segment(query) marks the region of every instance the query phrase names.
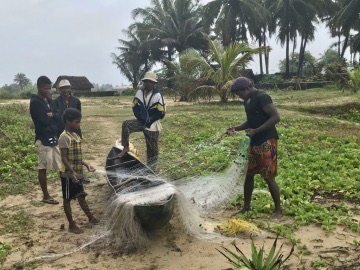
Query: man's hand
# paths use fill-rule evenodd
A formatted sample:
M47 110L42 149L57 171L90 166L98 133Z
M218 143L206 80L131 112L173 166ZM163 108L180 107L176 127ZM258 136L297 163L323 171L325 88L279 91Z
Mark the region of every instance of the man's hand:
M75 171L71 173L72 182L74 183L78 183L80 181L77 179L77 175Z
M47 115L49 117L53 117L53 113L52 112L48 112Z
M225 134L226 132L226 135L233 135L234 131L235 133L235 128L234 127L230 127L226 130Z

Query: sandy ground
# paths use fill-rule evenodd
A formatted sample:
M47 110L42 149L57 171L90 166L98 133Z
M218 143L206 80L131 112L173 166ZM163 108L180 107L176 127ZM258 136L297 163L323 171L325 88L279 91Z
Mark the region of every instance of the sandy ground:
M24 209L33 215L35 223L32 229L23 234L6 234L0 236L0 242L5 242L11 245L13 249L0 269L11 269L24 267L26 261L25 269L111 269L142 270L169 269L176 270L199 269L230 269L231 265L227 261L217 250L223 246L232 248L231 243L234 239L239 248L247 255L251 254L250 245L251 241L248 236L228 237L220 237L215 240L199 239L186 233L176 218L172 219L166 227L159 231L149 234L150 243L148 247L131 254L120 254L115 250L108 248L99 249L94 244L79 250L81 246L89 242L97 227L87 227L87 219L76 203L72 203L74 216L78 225L85 230L84 234L76 235L68 232L66 220L61 205L50 205L40 203L41 193L39 188L35 188L32 192L26 195L9 196L0 201L0 207L5 207L10 211L18 209ZM295 233L294 239L299 239L302 245L307 247L309 254L302 254L298 248L287 264L289 269L315 269L309 265L312 261L325 259L332 263L335 269L360 269L359 266L349 267L355 262L359 261L359 247L354 246L353 239L359 240L359 235L348 229L338 226L336 230L326 234L318 225L304 226ZM104 142L100 145L89 146L88 151L92 157L90 163L95 166L98 171L94 174L88 175L92 182L84 187L89 195L87 199L96 216L101 218L111 194L104 173L104 164L106 155L114 143L113 138L117 138L120 122L115 125L106 121L98 121L99 140ZM264 245L266 251L269 251L276 235L266 232L254 240L257 247ZM233 212L222 211L208 218L208 222L213 224L225 222ZM49 186L50 191L57 199L61 199L61 191L58 181L52 181ZM284 224L294 222L290 219L286 217L276 221L267 218L264 222ZM291 250L291 243L286 239L279 239L280 243L284 244L283 249L285 255ZM100 130L106 130L111 133L101 134ZM40 257L40 260L33 260Z
M76 235L68 232L65 216L60 205L47 205L39 203L42 194L37 190L26 196L10 196L0 202L0 207L5 206L10 209L23 208L34 216L35 224L29 232L20 235L8 234L0 236L0 242L6 242L12 246L13 250L3 265L3 269L15 269L14 265L21 266L24 262L30 262L39 257L48 256L53 258L43 258L27 264L25 269L129 269L139 270L172 269L178 270L191 269L229 269L230 265L226 260L216 249L221 249L222 246L232 248L230 243L235 239L237 245L243 250L245 254L250 255L250 240L248 236L230 237L220 237L214 240L199 239L187 234L176 219L172 219L169 225L163 229L149 235L150 243L148 247L132 254L118 254L117 251L109 248L101 249L92 246L77 250L81 246L89 242L94 232L99 227L91 228L87 226L87 219L75 202L73 205L73 212L78 224L85 230L84 234ZM288 264L290 269L302 269L299 264L305 264L307 269L312 269L310 263L321 258L333 261L333 265L340 267L336 269L360 269L342 267L359 260L359 252L353 244L353 239L359 239L359 235L347 229L340 227L327 235L318 225L302 227L293 237L301 240L301 245L306 245L311 254L302 256L297 249ZM110 194L105 178L101 173L95 177L91 177L91 183L86 186L89 204L97 216L101 218L103 212ZM265 231L262 236L254 239L257 247L265 246L265 250L269 251L275 236ZM231 215L231 211L223 211L207 221L214 223L224 222ZM50 186L51 192L59 199L61 195L58 184L53 182ZM280 239L285 255L291 250L291 243L285 239ZM283 218L277 223L288 223L292 221L287 218ZM96 162L99 169L102 167ZM266 222L275 222L270 219ZM62 256L67 253L72 253L66 256Z

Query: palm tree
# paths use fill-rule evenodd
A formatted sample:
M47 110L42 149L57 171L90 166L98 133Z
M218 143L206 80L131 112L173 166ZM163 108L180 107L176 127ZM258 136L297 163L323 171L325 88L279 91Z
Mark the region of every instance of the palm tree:
M252 24L249 25L249 32L251 36L255 38L255 39L258 43L258 48L262 47L267 48L267 36L266 36L270 24L271 16L270 12L267 9L265 0L255 0L262 6L263 6L262 16L259 18L255 18L256 21ZM263 67L263 55L265 62L266 74L269 74L269 55L270 49L259 53L260 74L264 74Z
M132 84L134 89L137 89L141 79L146 71L150 69L154 63L150 49L146 47L142 41L142 37L138 35L133 31L129 29L122 32L129 37L129 40L118 39L119 43L123 46L116 48L120 51L119 55L112 53L111 56L113 60L113 64L117 65L120 71Z
M297 32L301 26L305 24L306 19L303 14L306 14L306 10L314 9L313 8L309 1L303 0L267 0L267 5L269 9L272 14L274 22L277 22L271 26L273 33L277 26L278 32L277 39L280 40L281 45L286 45L286 76L289 77L289 60L290 44L290 40L295 41L297 36Z
M254 31L254 28L260 28L266 20L269 14L266 8L263 6L262 1L246 0L213 0L204 6L203 13L204 26L209 29L214 24L214 30L217 35L221 37L223 45L226 46L236 41L247 41L247 31Z
M308 1L307 6L302 10L301 11L301 16L298 30L299 34L301 37L299 57L299 63L297 71L297 76L302 76L303 66L305 58L306 46L309 41L313 41L315 37L314 35L315 31L315 28L314 23L318 23L317 13L316 0L312 1Z
M134 23L130 28L137 28L137 31L147 35L147 42L152 43L157 42L162 47L167 47L167 59L171 61L174 53L176 50L179 54L189 48L202 49L206 49L207 44L206 40L206 36L203 30L200 14L200 7L198 3L200 1L184 0L151 0L151 6L144 8L136 8L132 13L134 19L141 17L143 21Z
M359 47L356 46L356 42L359 37L360 23L359 13L360 11L360 0L340 0L339 3L341 8L331 20L330 22L333 27L340 30L338 31L345 37L342 48L341 53L341 57L343 58L346 50L349 45L350 33L351 29L359 31L353 40L355 40L355 48L352 43L352 48L359 52Z
M15 82L15 84L19 85L21 90L23 90L24 86L25 86L31 83L30 79L28 79L24 73L20 73L16 74L13 81Z
M193 71L192 74L198 75L199 78L213 81L213 85L202 86L195 89L194 92L205 88L210 89L219 95L222 102L227 102L229 94L229 89L232 83L233 79L239 75L241 71L245 69L249 62L253 60L253 55L258 53L262 50L259 48L250 48L247 43L234 42L227 47L225 47L218 41L209 40L209 55L207 58L203 56L197 51L193 49L190 49L180 56L180 64Z
M116 65L119 69L121 74L123 74L132 84L133 89L137 89L138 86L146 71L145 66L142 62L134 59L130 60L123 55L118 56L114 53L111 54L113 60L112 63Z

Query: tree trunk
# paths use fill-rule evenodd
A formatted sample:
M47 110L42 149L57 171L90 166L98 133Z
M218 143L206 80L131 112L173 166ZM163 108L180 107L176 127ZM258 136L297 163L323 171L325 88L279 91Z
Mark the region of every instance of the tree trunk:
M226 103L227 103L228 99L228 92L226 91L221 91L221 88L218 87L218 92L220 95L221 102Z
M290 76L290 67L289 50L290 36L289 27L286 35L286 70L285 74L286 78L289 78Z
M297 76L300 77L302 76L303 67L305 51L308 37L306 34L304 38L302 35L301 40L299 56L299 61L297 73Z
M344 58L344 55L346 50L348 46L347 43L348 45L349 34L347 34L344 41L341 53L341 58Z
M259 56L260 70L260 74L263 75L263 62L262 55L263 55L261 51L259 54ZM261 39L261 35L260 33L259 40L259 48L261 47L262 43Z
M266 74L269 74L269 51L266 51L264 55L265 61L266 70ZM266 39L265 30L264 32L264 36L263 41L264 39L264 44L265 48L267 46Z

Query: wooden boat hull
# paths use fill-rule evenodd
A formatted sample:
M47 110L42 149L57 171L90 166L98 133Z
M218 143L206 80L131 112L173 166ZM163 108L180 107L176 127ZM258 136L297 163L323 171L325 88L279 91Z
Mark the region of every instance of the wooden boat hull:
M121 149L117 147L113 147L109 152L106 161L106 172L107 180L114 193L118 193L127 188L130 192L148 188L154 186L158 186L164 184L164 181L150 180L149 176L153 176L150 178L154 178L155 174L152 170L140 161L138 160L136 156L129 153L120 158L117 156L121 151ZM155 230L164 227L172 217L174 209L174 194L171 195L161 200L147 204L140 204L134 206L135 215L144 229L149 230ZM131 177L126 177L126 172L131 172ZM142 173L137 176L137 172L141 172Z

